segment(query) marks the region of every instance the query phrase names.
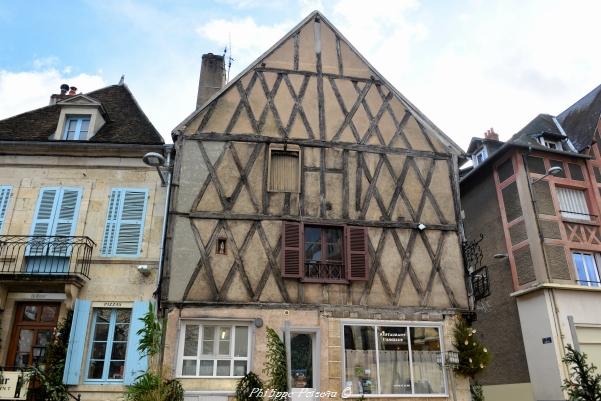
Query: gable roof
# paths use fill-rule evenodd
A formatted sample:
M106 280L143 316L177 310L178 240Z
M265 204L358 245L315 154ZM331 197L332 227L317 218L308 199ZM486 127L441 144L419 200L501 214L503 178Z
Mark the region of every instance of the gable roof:
M317 20L322 21L331 29L344 45L348 47L355 57L369 68L372 78L383 83L420 124L429 129L445 146L452 153L458 155L463 156L464 152L457 144L444 133L379 73L354 47L334 26L333 24L318 11L314 11L305 18L285 35L269 49L248 66L234 78L179 124L172 130L172 136L176 136L182 133L191 122L207 109L212 103L218 99L231 88L238 84L247 74L265 62L267 58L277 51L281 50L281 46L288 41L293 41L293 36L300 32L305 25L312 20ZM299 47L298 43L294 45Z
M89 142L140 144L164 144L163 139L139 106L130 90L124 85L113 85L87 93L83 98L100 103L105 112L104 115L106 122L94 136L90 138ZM50 137L56 130L61 108L69 99L65 99L56 104L29 111L0 121L0 140L13 141L39 141L48 142Z
M591 145L601 113L601 84L578 101L557 116L558 121L560 122L566 133L578 151L581 151Z

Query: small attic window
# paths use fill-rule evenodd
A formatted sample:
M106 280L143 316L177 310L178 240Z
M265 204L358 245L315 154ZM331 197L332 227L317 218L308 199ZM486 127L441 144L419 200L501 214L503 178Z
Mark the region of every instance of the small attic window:
M67 115L63 136L62 140L88 140L88 135L91 116L89 115Z
M538 138L540 143L544 146L551 149L556 150L563 150L562 146L561 141L557 140L553 140L542 136Z
M475 166L479 165L480 164L485 160L486 160L488 156L486 147L483 147L483 148L472 156L472 159Z

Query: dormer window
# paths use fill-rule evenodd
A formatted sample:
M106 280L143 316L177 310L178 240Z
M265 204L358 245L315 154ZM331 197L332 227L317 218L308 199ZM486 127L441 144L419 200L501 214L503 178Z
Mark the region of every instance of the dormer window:
M541 136L540 138L539 136L539 142L544 146L551 149L556 150L563 150L562 146L561 141L549 139L544 137L545 136Z
M65 123L65 127L64 134L62 140L87 140L90 123L91 115L68 115Z
M480 164L485 160L486 160L488 156L487 152L486 147L483 147L480 151L476 152L472 157L474 165L476 166Z

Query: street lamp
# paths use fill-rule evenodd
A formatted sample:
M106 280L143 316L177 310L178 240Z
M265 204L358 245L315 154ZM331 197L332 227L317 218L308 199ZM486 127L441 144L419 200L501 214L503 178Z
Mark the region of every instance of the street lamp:
M154 152L149 152L144 155L142 159L145 164L152 167L155 167L160 177L162 184L162 186L166 186L166 181L164 177L163 173L160 168L165 165L165 158L161 154Z
M546 174L539 178L531 182L534 184L547 177L548 176L553 175L551 176L556 176L562 173L563 172L563 168L559 166L553 166L547 170Z

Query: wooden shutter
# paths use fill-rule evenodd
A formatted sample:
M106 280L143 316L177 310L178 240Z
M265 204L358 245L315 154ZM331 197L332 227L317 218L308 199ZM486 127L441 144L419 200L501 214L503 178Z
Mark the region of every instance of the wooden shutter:
M42 188L40 193L31 231L31 235L35 235L44 236L51 235L53 219L55 211L55 206L57 202L60 190L59 188Z
M87 335L88 324L91 308L91 302L87 300L76 299L75 304L72 322L64 368L63 384L75 385L79 384L80 380L81 367Z
M148 359L147 355L142 355L138 350L140 343L141 335L137 332L144 328L144 324L141 320L145 314L149 312L149 301L136 301L133 306L126 353L124 380L124 385L130 385L134 383L137 378L148 370Z
M143 189L113 189L110 196L101 252L105 256L115 255L132 256L138 256L140 253L143 234L147 195L147 190Z
M9 186L0 186L0 234L2 233L2 229L6 214L11 193L11 187Z
M346 250L345 248L346 258L346 264L347 280L363 281L368 279L368 244L367 229L363 227L346 226L345 230Z
M302 224L295 222L283 222L282 233L281 269L283 277L292 278L298 278L302 277L303 267L303 255L302 230Z
M58 198L57 207L53 224L52 235L63 236L73 236L75 232L76 223L78 215L81 190L77 188L61 188L60 193L60 197Z

